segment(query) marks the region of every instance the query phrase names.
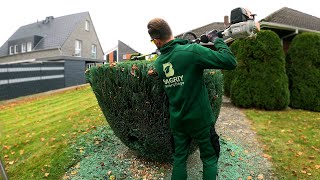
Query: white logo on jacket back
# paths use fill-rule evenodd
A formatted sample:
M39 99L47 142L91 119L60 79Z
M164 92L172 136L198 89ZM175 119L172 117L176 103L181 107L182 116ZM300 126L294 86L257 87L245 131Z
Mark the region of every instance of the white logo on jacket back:
M163 70L167 78L173 76L174 74L174 70L172 65L169 61L168 63L163 64Z
M164 64L163 65L163 70L167 78L163 79L163 81L165 85L166 89L167 88L173 87L180 86L184 85L183 76L183 75L178 76L174 76L175 71L174 73L173 65L169 62Z

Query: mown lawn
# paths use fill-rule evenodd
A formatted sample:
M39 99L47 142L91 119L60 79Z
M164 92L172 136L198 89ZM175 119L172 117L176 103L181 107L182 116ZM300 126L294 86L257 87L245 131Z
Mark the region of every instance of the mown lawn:
M4 162L9 176L11 180L18 179L60 179L64 173L74 163L71 147L77 137L87 133L99 126L105 124L106 122L98 105L96 99L89 86L86 86L52 94L29 98L23 98L17 101L6 103L1 102L0 107L0 152L1 158Z
M254 128L258 134L258 136L264 145L265 157L271 160L276 171L275 172L279 179L295 179L318 180L320 176L320 113L301 110L292 110L276 111L245 110L247 117L252 120Z

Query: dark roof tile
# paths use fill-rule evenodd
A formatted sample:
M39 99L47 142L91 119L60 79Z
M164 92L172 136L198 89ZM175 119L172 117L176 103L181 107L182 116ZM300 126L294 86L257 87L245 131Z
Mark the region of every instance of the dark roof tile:
M6 56L8 53L8 41L20 39L22 38L35 36L35 35L43 37L39 42L34 48L34 50L40 50L44 49L57 48L61 47L70 35L74 30L78 23L84 19L88 14L88 12L79 13L70 15L63 16L51 19L49 23L44 23L44 21L38 21L38 22L22 26L3 44L0 49L0 56Z
M199 37L203 34L205 34L207 32L215 29L219 31L225 29L224 24L223 22L213 22L215 23L211 23L207 25L200 27L189 31L187 32L191 32L195 33L196 36ZM178 38L182 38L182 37L184 33L180 34L174 37Z
M283 24L312 30L320 31L320 18L301 12L287 7L284 7L276 11L260 21L261 22L269 22Z

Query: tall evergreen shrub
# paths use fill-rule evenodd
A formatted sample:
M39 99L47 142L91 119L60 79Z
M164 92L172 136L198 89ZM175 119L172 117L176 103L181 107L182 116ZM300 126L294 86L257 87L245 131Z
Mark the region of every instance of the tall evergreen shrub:
M238 66L235 70L233 79L230 86L231 101L236 105L242 107L254 107L269 110L278 110L286 108L289 103L289 97L288 80L285 69L285 56L278 36L274 32L267 30L257 32L257 37L253 39L243 39L233 45L236 47L236 57L238 61Z
M235 76L235 71L233 70L223 70L222 73L223 71L224 89L224 95L228 97L230 97L231 85L231 83ZM237 55L237 51L239 48L240 41L234 41L230 47L231 50L236 57Z
M292 43L289 48L288 53L286 58L287 62L287 72L289 79L289 87L291 95L290 98L290 106L294 108L304 109L314 111L320 111L320 33L303 33L298 35L293 39Z
M163 89L161 81L156 77L152 77L147 74L148 70L153 67L152 62L144 61L129 61L131 62L117 63L113 68L108 64L98 67L94 67L86 72L86 79L89 82L107 121L117 137L127 146L142 156L157 161L170 161L172 156L171 132L169 124L168 101ZM223 84L221 71L215 70L205 71L205 81L212 107L216 118L219 114L222 100Z

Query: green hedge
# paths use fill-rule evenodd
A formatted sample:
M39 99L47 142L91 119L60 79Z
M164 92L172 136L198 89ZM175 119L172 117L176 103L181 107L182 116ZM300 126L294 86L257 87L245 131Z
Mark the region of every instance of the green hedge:
M223 70L222 73L223 71L224 79L224 95L228 97L232 96L231 95L230 93L231 91L231 83L235 76L235 70ZM231 50L236 57L237 55L240 43L240 41L234 41L230 47Z
M236 106L248 108L248 107L252 107L269 110L278 110L286 108L289 103L289 97L288 80L285 69L285 56L278 35L273 32L268 30L257 32L257 37L253 39L246 39L238 40L231 45L231 49L235 52L238 63L238 67L234 70L230 82L230 90L231 100Z
M291 95L290 100L290 107L314 111L320 111L320 33L303 33L298 35L293 39L292 43L289 48L286 60L287 60L287 72L289 79L289 87Z
M113 68L108 64L97 67L92 67L86 74L86 79L90 84L95 94L99 104L110 126L113 130L116 136L127 146L131 149L136 151L140 155L147 158L158 161L168 161L172 160L171 132L169 126L168 101L163 89L162 83L158 78L147 75L148 70L153 67L153 63L148 61L130 61L123 63L117 63ZM221 105L223 92L223 77L220 71L213 71L205 71L205 81L212 104L215 116L218 117Z

